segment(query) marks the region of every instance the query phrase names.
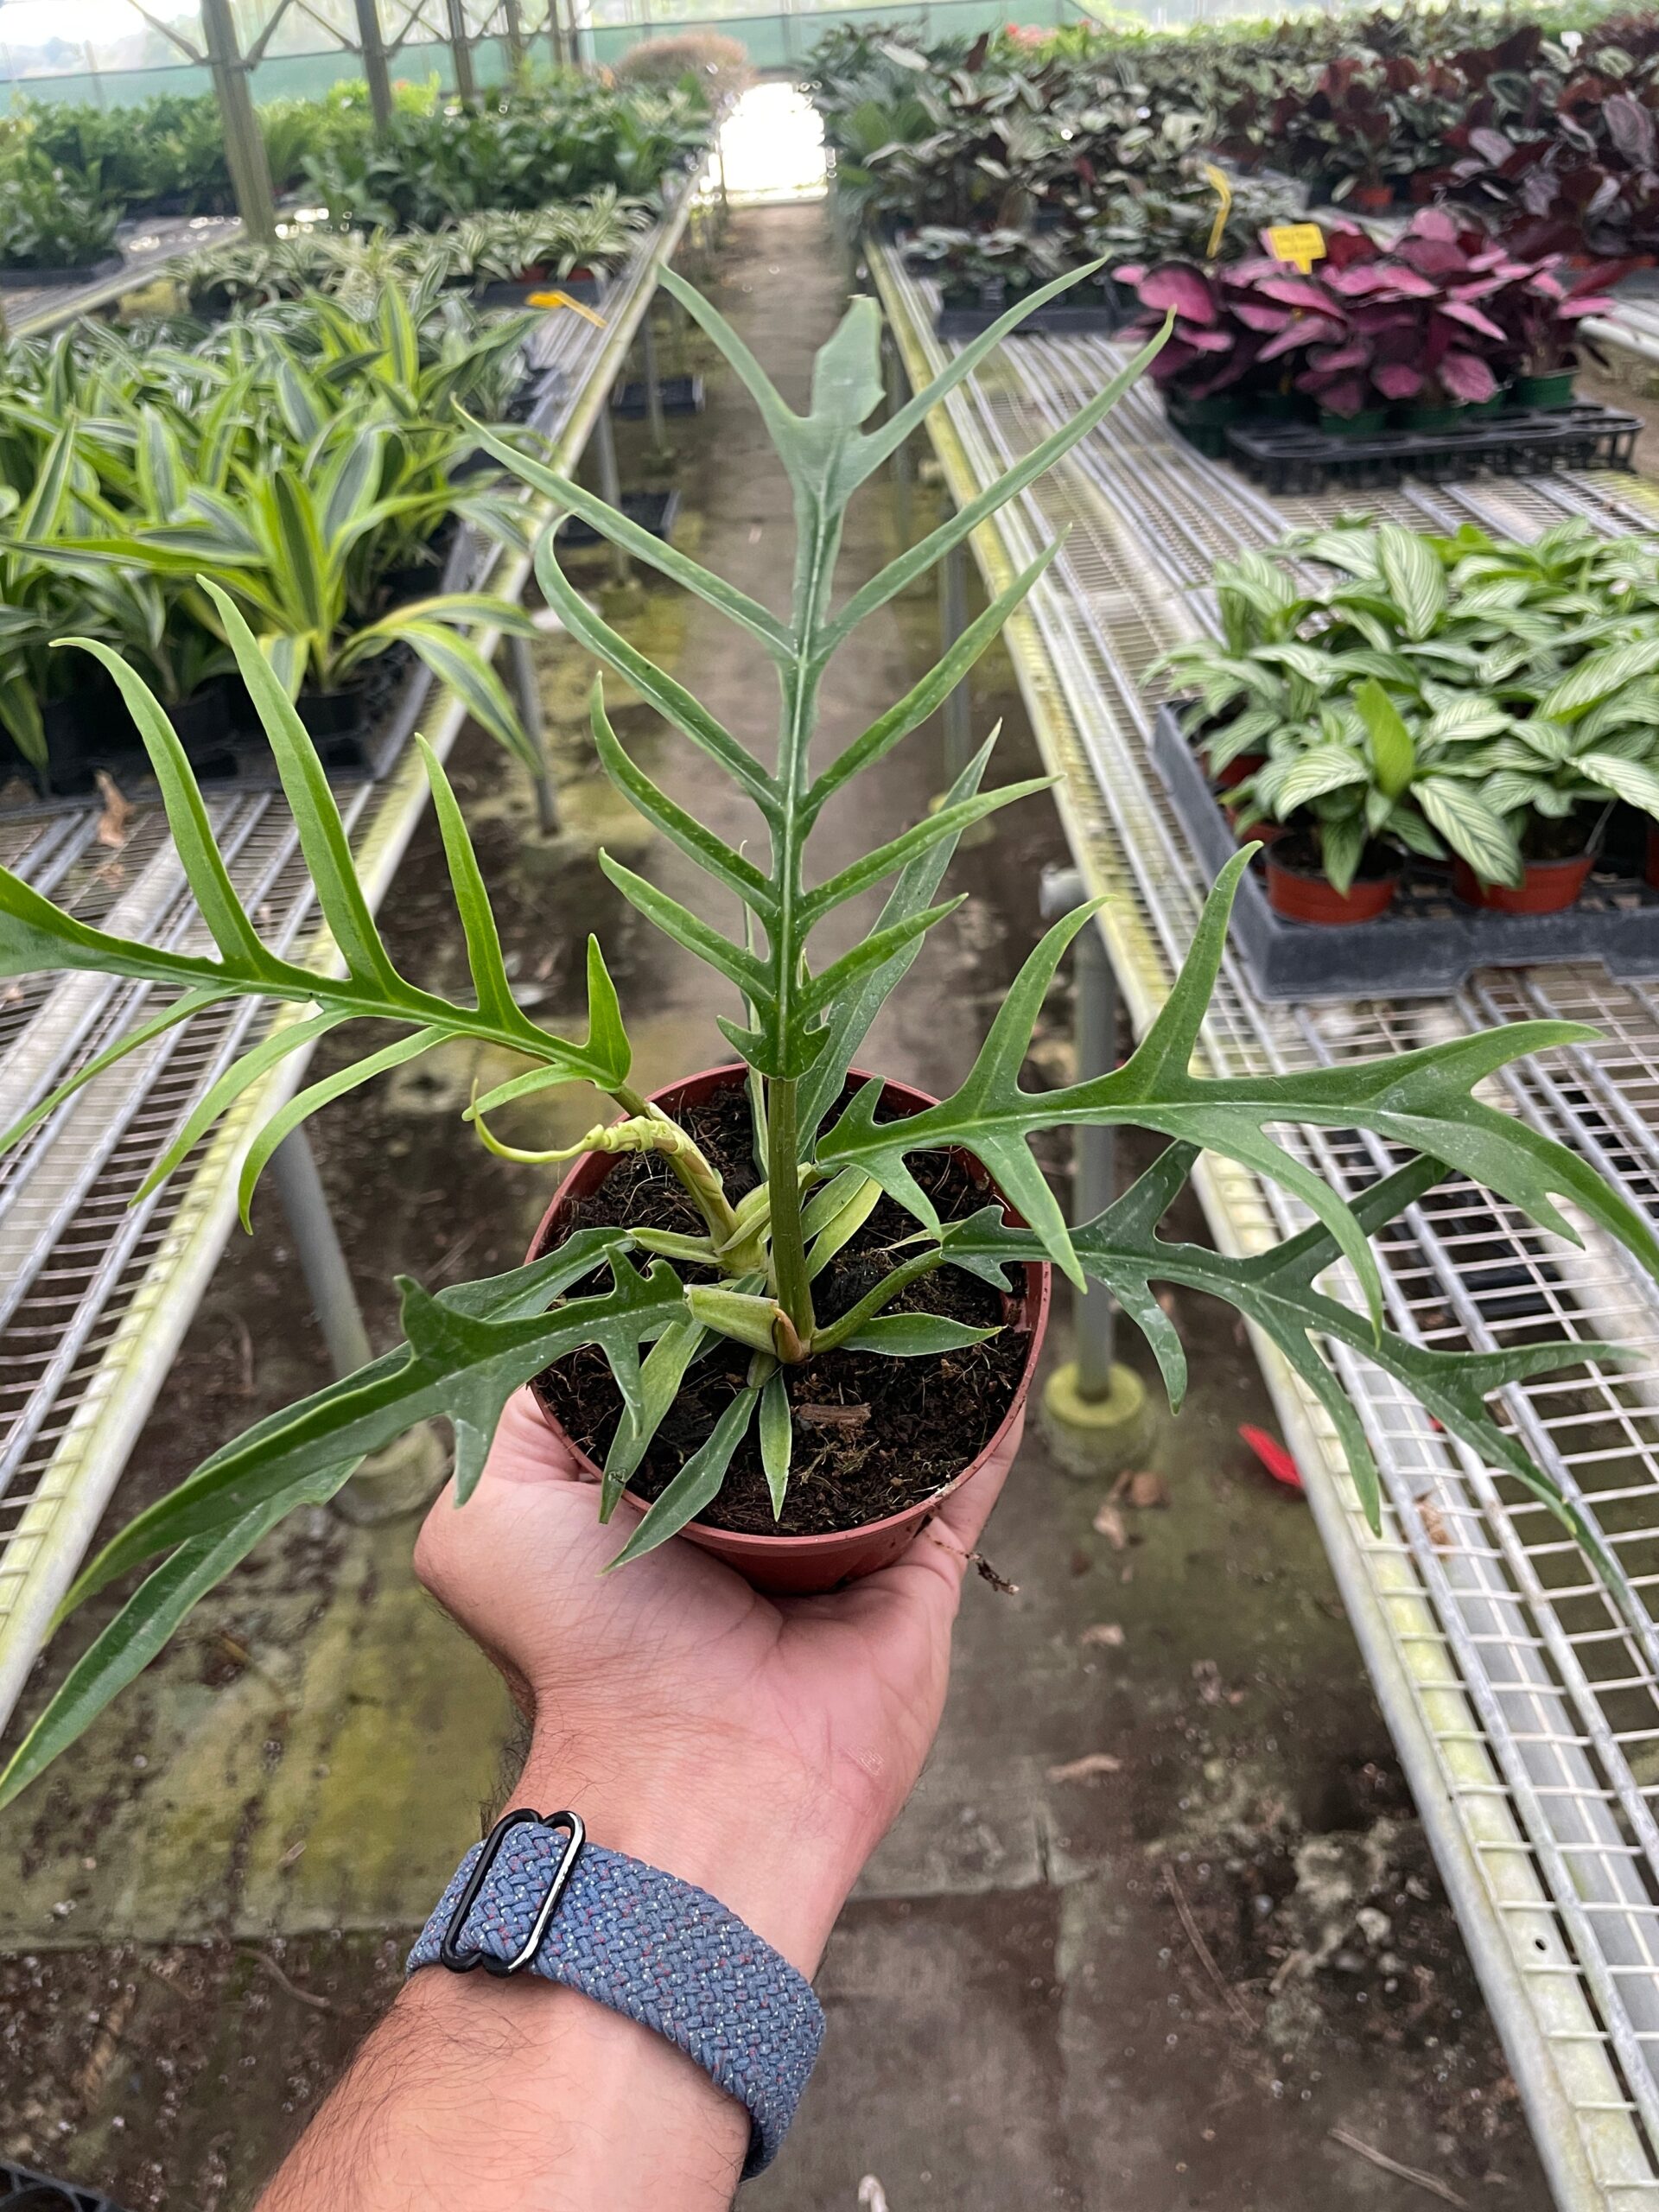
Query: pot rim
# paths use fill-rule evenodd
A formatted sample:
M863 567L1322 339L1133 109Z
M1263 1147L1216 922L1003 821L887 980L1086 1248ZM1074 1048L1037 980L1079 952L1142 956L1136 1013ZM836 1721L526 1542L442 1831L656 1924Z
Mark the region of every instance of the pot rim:
M980 1471L1000 1447L1027 1404L1044 1337L1052 1293L1052 1271L1048 1262L1019 1262L1026 1275L1025 1318L1020 1325L1030 1339L1019 1384L1001 1421L974 1457L939 1489L894 1513L846 1529L793 1535L730 1530L696 1519L678 1533L701 1532L718 1541L722 1554L777 1560L836 1545L859 1543L933 1514L940 1504ZM747 1063L721 1063L678 1078L647 1095L652 1103L719 1077L747 1077ZM548 1408L533 1379L531 1388L539 1410L582 1470L597 1482L603 1471L575 1442ZM541 1255L542 1241L587 1156L575 1161L553 1195L530 1244L526 1263ZM884 1092L895 1090L933 1105L931 1096L896 1077L883 1077ZM988 1185L1016 1222L1020 1218L991 1179ZM849 1080L868 1081L874 1071L854 1067L848 1071ZM631 1501L642 1508L650 1503L625 1490Z

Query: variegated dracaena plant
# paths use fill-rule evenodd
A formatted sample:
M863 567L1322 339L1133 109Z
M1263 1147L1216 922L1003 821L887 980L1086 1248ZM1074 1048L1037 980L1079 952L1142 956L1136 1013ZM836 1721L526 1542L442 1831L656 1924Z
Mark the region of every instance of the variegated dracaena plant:
M516 1004L462 814L437 758L423 754L473 976L471 1004L438 998L399 974L375 927L320 764L285 694L229 598L207 584L264 719L338 959L293 964L266 947L236 894L172 728L134 673L106 655L150 749L180 853L217 953L194 956L115 938L77 922L17 880L0 874L0 975L84 967L150 986L160 1010L9 1133L12 1144L118 1053L222 999L251 995L279 1003L270 1031L200 1101L150 1179L170 1173L236 1098L287 1056L348 1021L379 1027L389 1040L283 1105L252 1140L240 1178L244 1219L257 1177L281 1139L331 1099L451 1039L520 1053L526 1069L474 1103L473 1122L534 1090L583 1079L610 1094L624 1119L576 1147L663 1152L702 1217L697 1236L588 1227L531 1265L435 1294L403 1283L403 1342L365 1369L256 1424L130 1522L85 1568L67 1607L149 1561L151 1572L75 1667L0 1781L0 1798L16 1794L149 1659L191 1605L291 1509L337 1491L364 1459L433 1417L451 1424L458 1501L472 1491L508 1395L578 1345L601 1348L625 1407L596 1506L608 1516L700 1350L723 1335L752 1349L746 1382L618 1552L626 1560L660 1543L710 1503L751 1424L779 1506L791 1478L791 1369L847 1344L906 1357L981 1334L939 1317L890 1310L902 1289L928 1270L954 1265L1001 1285L1015 1262L1047 1258L1077 1284L1102 1283L1145 1333L1176 1406L1186 1377L1180 1341L1153 1287L1172 1283L1227 1300L1277 1346L1332 1416L1373 1526L1379 1521L1378 1478L1360 1421L1319 1346L1332 1338L1395 1376L1457 1440L1550 1504L1592 1548L1594 1536L1484 1403L1503 1386L1616 1351L1567 1341L1472 1355L1426 1349L1387 1330L1372 1234L1455 1169L1558 1235L1572 1236L1559 1196L1659 1274L1659 1248L1647 1224L1581 1160L1476 1095L1483 1080L1525 1053L1588 1038L1578 1024L1533 1020L1370 1062L1262 1077L1192 1071L1244 853L1217 880L1179 981L1128 1061L1116 1071L1033 1095L1018 1079L1045 990L1090 907L1052 927L1025 963L962 1087L912 1119L878 1122L879 1081L840 1103L856 1049L930 930L958 903L935 895L962 832L1038 784L982 791L988 744L928 817L814 886L805 848L824 806L938 709L1047 565L1046 550L907 694L833 761L815 768L810 749L825 670L857 627L1084 436L1145 365L1149 347L1070 423L836 607L832 581L850 497L1052 284L957 355L932 386L867 432L881 395L875 305L859 299L817 361L808 413L791 412L737 335L692 289L665 277L754 397L793 487L798 535L791 612L780 618L564 479L480 431L506 467L733 621L777 667L783 705L775 755L765 761L601 618L560 572L550 529L538 547L541 586L572 633L736 785L766 830L767 865L745 856L661 791L618 744L596 690L592 723L601 762L638 810L747 911L739 942L608 856L602 865L621 895L734 988L724 1033L747 1065L762 1185L734 1204L691 1138L632 1087L630 1044L598 944L589 942L586 1037L553 1035ZM1311 1212L1308 1228L1245 1260L1160 1237L1158 1225L1204 1149L1278 1184ZM1069 1230L1027 1141L1058 1126L1136 1124L1171 1141L1154 1166L1097 1218ZM814 1311L814 1278L883 1191L917 1224L880 1287L827 1326ZM1404 1163L1351 1205L1271 1133L1297 1124L1373 1132ZM1000 1205L942 1224L908 1166L910 1154L947 1147L976 1156L1030 1226L1007 1226ZM815 968L811 934L845 900L889 882L880 917L852 951ZM1360 1287L1357 1308L1317 1287L1340 1260Z

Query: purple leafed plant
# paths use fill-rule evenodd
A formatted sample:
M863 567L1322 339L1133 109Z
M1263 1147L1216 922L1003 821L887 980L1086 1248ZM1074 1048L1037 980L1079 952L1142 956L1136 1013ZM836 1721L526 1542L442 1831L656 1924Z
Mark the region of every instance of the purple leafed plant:
M1151 372L1161 388L1192 400L1231 390L1243 398L1294 388L1331 414L1347 417L1389 404L1438 406L1485 403L1514 373L1542 374L1572 365L1583 318L1610 308L1602 289L1622 265L1567 272L1560 256L1527 261L1444 208L1424 208L1387 249L1357 225L1336 225L1325 232L1326 257L1306 276L1265 254L1212 272L1187 263L1119 270L1148 313L1140 335L1149 335L1171 308L1177 316L1173 334Z

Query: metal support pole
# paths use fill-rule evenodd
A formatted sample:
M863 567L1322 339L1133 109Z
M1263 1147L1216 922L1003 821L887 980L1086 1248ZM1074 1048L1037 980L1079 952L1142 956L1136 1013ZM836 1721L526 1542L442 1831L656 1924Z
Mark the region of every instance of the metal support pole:
M376 133L385 132L391 122L393 105L386 55L380 32L378 0L354 0L359 48Z
M1098 928L1091 920L1075 941L1074 971L1077 1081L1085 1082L1109 1071L1116 1064L1117 992L1114 973ZM1078 1393L1084 1400L1098 1400L1110 1395L1115 1351L1115 1312L1111 1296L1103 1285L1093 1285L1077 1301L1075 1317L1076 1357ZM1074 1210L1078 1224L1090 1220L1110 1205L1116 1193L1115 1132L1111 1127L1077 1127L1074 1132Z
M969 679L965 675L944 700L943 709L944 750L946 788L953 785L968 763L972 753L971 703ZM943 650L947 653L968 626L966 554L960 542L945 554L941 567L941 621Z
M229 0L201 0L201 18L207 54L225 133L226 158L241 219L250 237L269 243L276 238L276 217L268 161L248 82L248 66L239 50Z
M372 1356L369 1338L313 1153L302 1128L296 1128L276 1148L270 1168L297 1248L300 1262L315 1314L337 1376L346 1376L370 1363Z
M518 0L502 0L505 41L508 50L510 75L515 82L522 74L527 58Z
M510 681L523 725L542 766L534 778L539 828L544 836L556 836L559 828L556 785L548 755L542 702L530 639L515 635L508 639Z
M908 548L912 537L912 493L913 480L913 461L907 439L896 447L892 459L899 530L902 544ZM888 419L899 410L905 401L903 374L896 348L885 336L882 347Z
M1074 941L1075 1079L1080 1084L1110 1071L1116 1065L1117 990L1114 973L1098 927L1091 920ZM1115 1309L1105 1287L1095 1285L1084 1294L1074 1293L1076 1391L1085 1402L1099 1402L1111 1395L1115 1344ZM1115 1134L1111 1128L1077 1128L1074 1129L1073 1226L1089 1221L1109 1205L1116 1195ZM1044 920L1055 919L1082 904L1087 893L1077 869L1055 868L1043 872L1040 902Z
M473 105L476 99L476 86L474 73L472 54L465 16L464 0L445 0L449 45L452 49L457 95L464 105Z
M640 328L641 348L647 414L653 454L661 457L670 450L665 424L655 331L649 303L641 317Z
M620 510L622 499L608 394L606 404L600 412L594 434L601 495L609 505ZM613 543L609 546L613 578L620 585L632 582L632 567L628 555Z
M561 70L566 66L565 34L559 0L548 0L546 30L555 70Z

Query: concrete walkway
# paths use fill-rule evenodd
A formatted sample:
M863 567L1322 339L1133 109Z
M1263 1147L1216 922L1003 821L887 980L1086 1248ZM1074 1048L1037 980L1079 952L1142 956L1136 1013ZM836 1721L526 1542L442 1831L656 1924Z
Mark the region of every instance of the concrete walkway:
M1334 2127L1449 2185L1465 2204L1545 2212L1548 2198L1303 1504L1260 1473L1236 1429L1273 1418L1230 1314L1182 1302L1196 1389L1179 1427L1166 1425L1129 1495L1065 1479L1031 1443L986 1541L1007 1592L976 1581L965 1594L951 1703L936 1758L836 1931L822 1979L830 2039L785 2157L742 2201L780 2212L1294 2212L1420 2204L1421 2190L1331 2138ZM292 1526L224 1592L49 1785L0 1823L11 1881L0 1894L0 2152L99 2183L130 2208L242 2208L394 1986L401 1952L495 1793L510 1719L494 1679L413 1589L408 1525L363 1532L321 1515ZM551 645L543 675L565 767L568 833L550 852L527 836L524 794L481 742L457 766L514 962L553 1020L575 1004L579 933L597 926L614 961L645 1084L724 1056L705 980L621 907L592 864L598 836L694 902L702 883L623 820L584 749L580 657ZM473 1065L457 1061L387 1086L321 1129L324 1167L365 1288L403 1268L432 1285L513 1263L545 1201L546 1175L499 1168L456 1131ZM868 1048L883 1068L938 1090L960 1077L1036 927L1036 872L1057 850L1052 811L1039 799L1012 811L956 871L975 900L935 936ZM122 1516L221 1440L322 1373L272 1205L260 1242L228 1260L127 1481ZM774 606L786 583L786 494L741 393L703 355L708 412L674 429L687 550ZM846 275L820 208L740 213L713 289L791 399L843 304ZM607 596L613 617L757 747L774 726L774 679L709 612L645 584ZM823 758L912 683L937 648L936 601L920 588L874 621L832 676ZM824 828L823 871L921 812L938 782L938 732L918 732ZM440 988L464 974L435 839L414 847L388 918L397 957ZM723 791L623 693L612 701L624 741L727 834L749 834ZM1033 753L1005 664L993 658L976 683L976 729L1007 716L1002 778L1030 773ZM855 510L842 575L849 588L898 550L892 502L878 484ZM1067 1003L1056 992L1031 1080L1065 1077ZM591 1102L561 1096L509 1135L585 1127ZM650 470L639 438L624 454L631 481Z

